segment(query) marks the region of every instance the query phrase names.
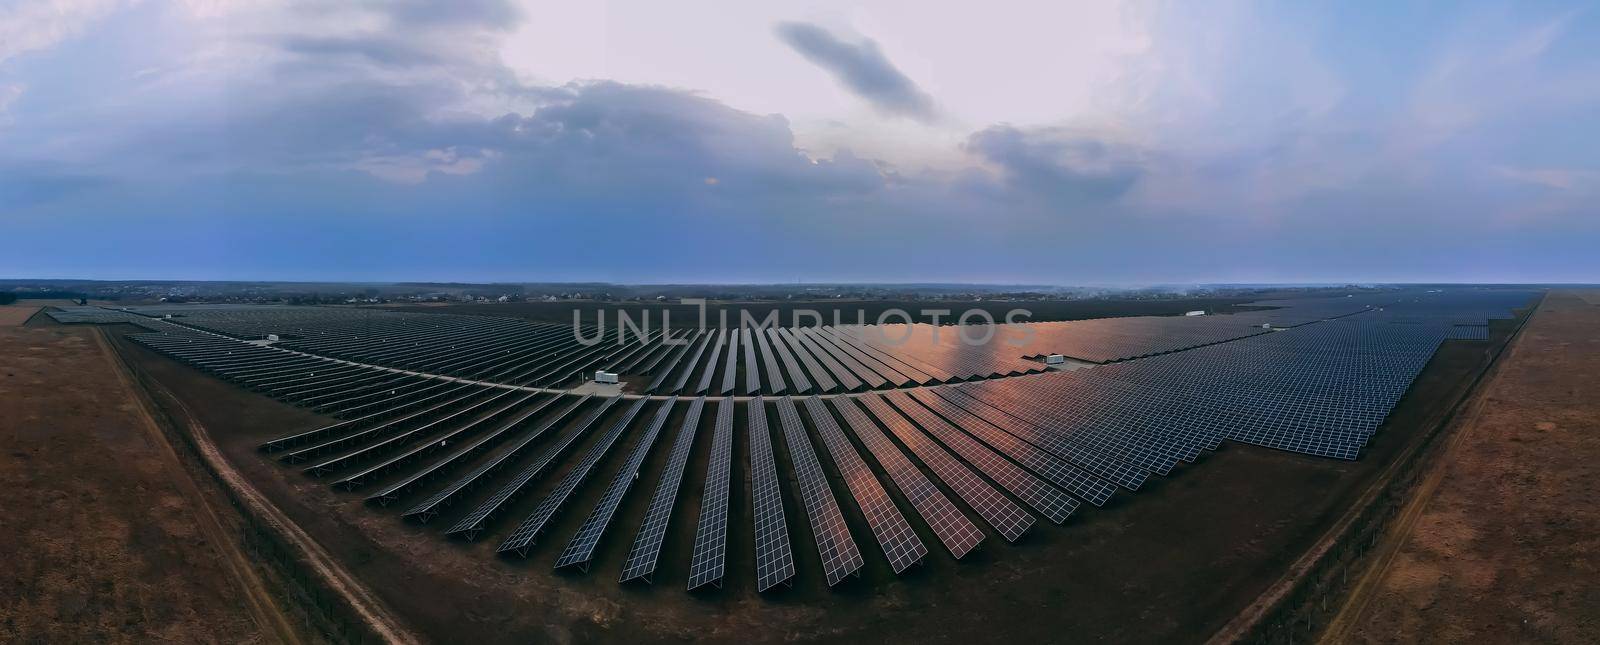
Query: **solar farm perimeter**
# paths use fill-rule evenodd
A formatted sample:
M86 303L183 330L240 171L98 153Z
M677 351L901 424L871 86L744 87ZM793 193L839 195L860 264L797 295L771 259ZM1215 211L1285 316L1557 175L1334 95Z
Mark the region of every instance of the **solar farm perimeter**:
M964 637L1203 638L1264 590L1418 429L1437 421L1441 400L1465 387L1491 341L1503 342L1516 311L1538 302L1533 290L1457 288L1378 291L1254 303L1264 309L1217 316L1119 318L998 326L983 346L964 345L955 328L912 325L656 331L618 344L615 329L581 329L602 342L580 344L571 326L489 316L285 306L60 307L49 313L57 322L111 324L119 346L171 414L205 426L234 465L423 635L487 641L608 637L742 639ZM620 372L628 386L624 394L581 383L594 369ZM1052 370L1037 358L1059 352L1072 368Z

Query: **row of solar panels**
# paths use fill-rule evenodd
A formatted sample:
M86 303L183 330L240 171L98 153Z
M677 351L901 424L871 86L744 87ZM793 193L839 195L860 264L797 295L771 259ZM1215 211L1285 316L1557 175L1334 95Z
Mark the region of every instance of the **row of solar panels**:
M499 551L526 555L605 460L623 458L594 508L558 554L556 567L587 567L645 461L661 442L676 408L682 408L669 456L623 566L622 580L648 578L654 570L707 399L591 397L545 394L467 382L438 381L389 372L354 382L337 399L284 373L283 361L309 359L270 348L194 333L135 335L136 340L233 381L344 418L334 424L270 441L263 448L349 489L376 488L369 499L384 505L411 498L404 516L425 522L446 513L456 517L445 533L475 538L587 441L588 448L501 543ZM719 584L725 573L736 406L745 408L740 431L748 443L757 587L763 591L796 575L775 452L783 449L794 466L799 496L830 585L860 569L864 559L840 509L853 503L891 567L898 572L921 560L929 551L906 517L917 517L954 558L963 556L984 539L984 533L942 490L939 481L996 534L1013 541L1030 529L1035 513L1061 524L1081 502L1104 503L1115 489L1040 446L1049 431L1031 427L980 400L941 388L854 397L756 400L738 405L729 399L715 400L708 460L690 564L689 588ZM836 495L822 460L828 461L850 495ZM886 483L909 505L905 514L890 496ZM912 458L929 468L938 480L926 477ZM886 473L880 482L868 459Z
M1336 299L1319 308L1342 315L1320 325L1301 325L1284 334L1270 332L1175 354L1044 381L1046 387L1062 390L1052 395L1071 401L1111 401L1088 406L1072 419L1073 427L1128 426L1169 423L1176 414L1202 421L1227 438L1319 455L1354 458L1440 342L1447 338L1487 338L1487 326L1455 324L1467 314L1510 315L1493 308L1525 303L1531 292L1468 291L1441 295L1431 292L1374 307L1365 303L1353 314L1341 313L1356 305ZM850 348L859 357L854 370L892 372L891 363L922 377L930 376L871 348L866 342L828 329L799 330L765 330L765 334L745 334L744 355L771 335L775 346L791 341L798 351L817 347ZM571 368L571 360L558 361L555 368L499 359L503 351L475 352L479 359L468 376L498 383L546 384L551 375ZM734 394L732 372L726 372L722 390L706 390L725 336L732 339L728 356L738 356L738 331L704 335L700 348L715 347L712 359L705 360L696 394ZM1153 395L1163 404L1158 407L1142 406ZM830 366L848 375L850 369L833 360ZM931 382L914 380L894 382L903 385ZM825 375L814 359L806 362ZM1117 386L1113 381L1124 381L1133 387ZM359 353L351 358L374 359Z
M46 312L54 321L65 324L134 324L158 331L157 322L148 317L92 305L90 306L61 306Z
M635 390L659 394L742 396L850 392L955 382L1042 372L1040 363L1018 360L1023 355L1062 354L1089 362L1108 363L1189 350L1319 321L1380 313L1389 320L1429 324L1443 322L1482 324L1528 298L1530 292L1511 290L1410 290L1261 302L1277 308L1222 316L1121 318L1037 324L943 327L927 325L845 326L834 328L673 330L624 335L619 328L580 328L493 317L396 313L366 309L222 305L216 306L133 308L138 313L176 316L185 325L242 338L278 337L282 346L325 356L414 371L471 379L512 370L527 376L514 384L566 388L596 370L625 374ZM1479 338L1474 329L1452 330L1450 337ZM971 343L991 334L985 345Z
M244 339L277 338L281 347L359 362L414 371L469 378L506 367L538 363L548 367L516 385L555 387L574 385L583 375L599 370L637 376L641 390L659 394L734 395L834 393L952 382L1043 371L1041 365L1011 356L953 353L951 347L918 340L908 346L876 340L872 329L842 333L830 328L788 328L625 331L622 327L572 326L494 317L404 313L348 308L238 306L197 309L174 319L186 326ZM153 314L173 308L133 309Z
M827 581L832 585L860 570L865 533L897 573L926 556L928 534L957 559L976 546L988 531L1012 541L1027 531L1038 516L1060 523L1082 503L1104 504L1118 488L1136 491L1151 474L1166 474L1230 439L1316 455L1354 459L1444 339L1456 334L1465 313L1490 306L1467 296L1429 315L1426 303L1379 307L1202 347L1089 369L852 396L755 399L584 397L540 393L512 386L548 367L519 361L486 361L474 378L445 378L359 364L277 344L251 343L158 320L146 324L166 333L134 335L137 341L252 389L339 419L336 423L275 439L262 447L342 488L367 490L373 504L404 503L403 516L422 522L450 515L448 534L469 537L509 527L499 550L526 556L608 464L618 465L596 504L557 555L557 566L587 568L647 460L671 437L671 448L623 564L622 579L647 579L655 570L681 487L698 484L702 493L689 560L689 587L719 584L726 573L731 491L736 467L748 472L757 588L768 589L796 575L785 507L804 510ZM709 431L705 473L686 473L689 455ZM523 507L519 499L543 490L538 503L513 527L498 517ZM793 468L794 489L785 496L779 456ZM735 465L733 447L742 433L750 459ZM845 514L861 517L867 532L852 535ZM919 351L937 351L930 338Z

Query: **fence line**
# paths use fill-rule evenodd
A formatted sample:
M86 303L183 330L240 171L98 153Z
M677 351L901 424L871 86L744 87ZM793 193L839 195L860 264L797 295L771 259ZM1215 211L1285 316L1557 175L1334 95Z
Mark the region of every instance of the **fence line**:
M176 436L183 449L177 451L181 460L207 474L220 490L242 521L238 526L238 537L252 558L252 563L264 566L277 581L278 608L293 622L302 626L306 635L318 636L330 642L360 644L384 642L346 601L343 595L329 589L300 551L289 543L278 527L261 519L240 498L238 492L202 455L202 450L190 432L182 430L161 405L155 404L151 410L163 432ZM154 404L156 389L152 387L148 375L121 356L117 356Z
M1240 641L1268 645L1312 642L1337 612L1354 575L1358 577L1365 569L1367 555L1377 544L1384 531L1400 513L1412 491L1447 444L1442 440L1464 406L1478 390L1499 358L1518 336L1543 300L1543 295L1519 321L1504 343L1486 353L1476 376L1457 396L1439 422L1399 460L1396 472L1371 501L1295 584L1255 625L1245 631Z

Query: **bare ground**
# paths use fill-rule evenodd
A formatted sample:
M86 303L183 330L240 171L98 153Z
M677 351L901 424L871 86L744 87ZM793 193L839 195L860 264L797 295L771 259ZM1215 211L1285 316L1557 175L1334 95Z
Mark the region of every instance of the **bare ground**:
M7 554L0 572L0 642L294 642L294 636L270 624L270 599L226 532L214 500L196 485L115 365L114 358L93 327L0 326L0 403L0 553Z
M0 305L0 327L13 327L23 325L40 307L34 304L23 305L17 304Z
M1401 514L1403 530L1392 536L1394 555L1377 563L1366 592L1354 594L1326 634L1329 642L1600 642L1600 505L1600 387L1593 378L1600 370L1600 293L1550 294L1470 406L1438 468L1433 495L1421 495Z

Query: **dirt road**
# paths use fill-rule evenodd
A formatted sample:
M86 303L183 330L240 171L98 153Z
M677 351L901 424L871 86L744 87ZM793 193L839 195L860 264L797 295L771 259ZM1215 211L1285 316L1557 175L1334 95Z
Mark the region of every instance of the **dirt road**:
M300 642L273 604L273 599L225 526L229 509L215 496L198 485L121 370L120 365L94 328L0 326L0 349L5 355L0 375L0 489L0 551L9 556L0 577L0 642Z
M1476 399L1472 401L1437 470L1424 478L1413 501L1401 511L1394 533L1379 545L1373 568L1360 581L1324 636L1324 642L1600 642L1600 565L1600 508L1594 503L1600 490L1600 387L1593 377L1600 365L1600 294L1554 293L1548 296Z

